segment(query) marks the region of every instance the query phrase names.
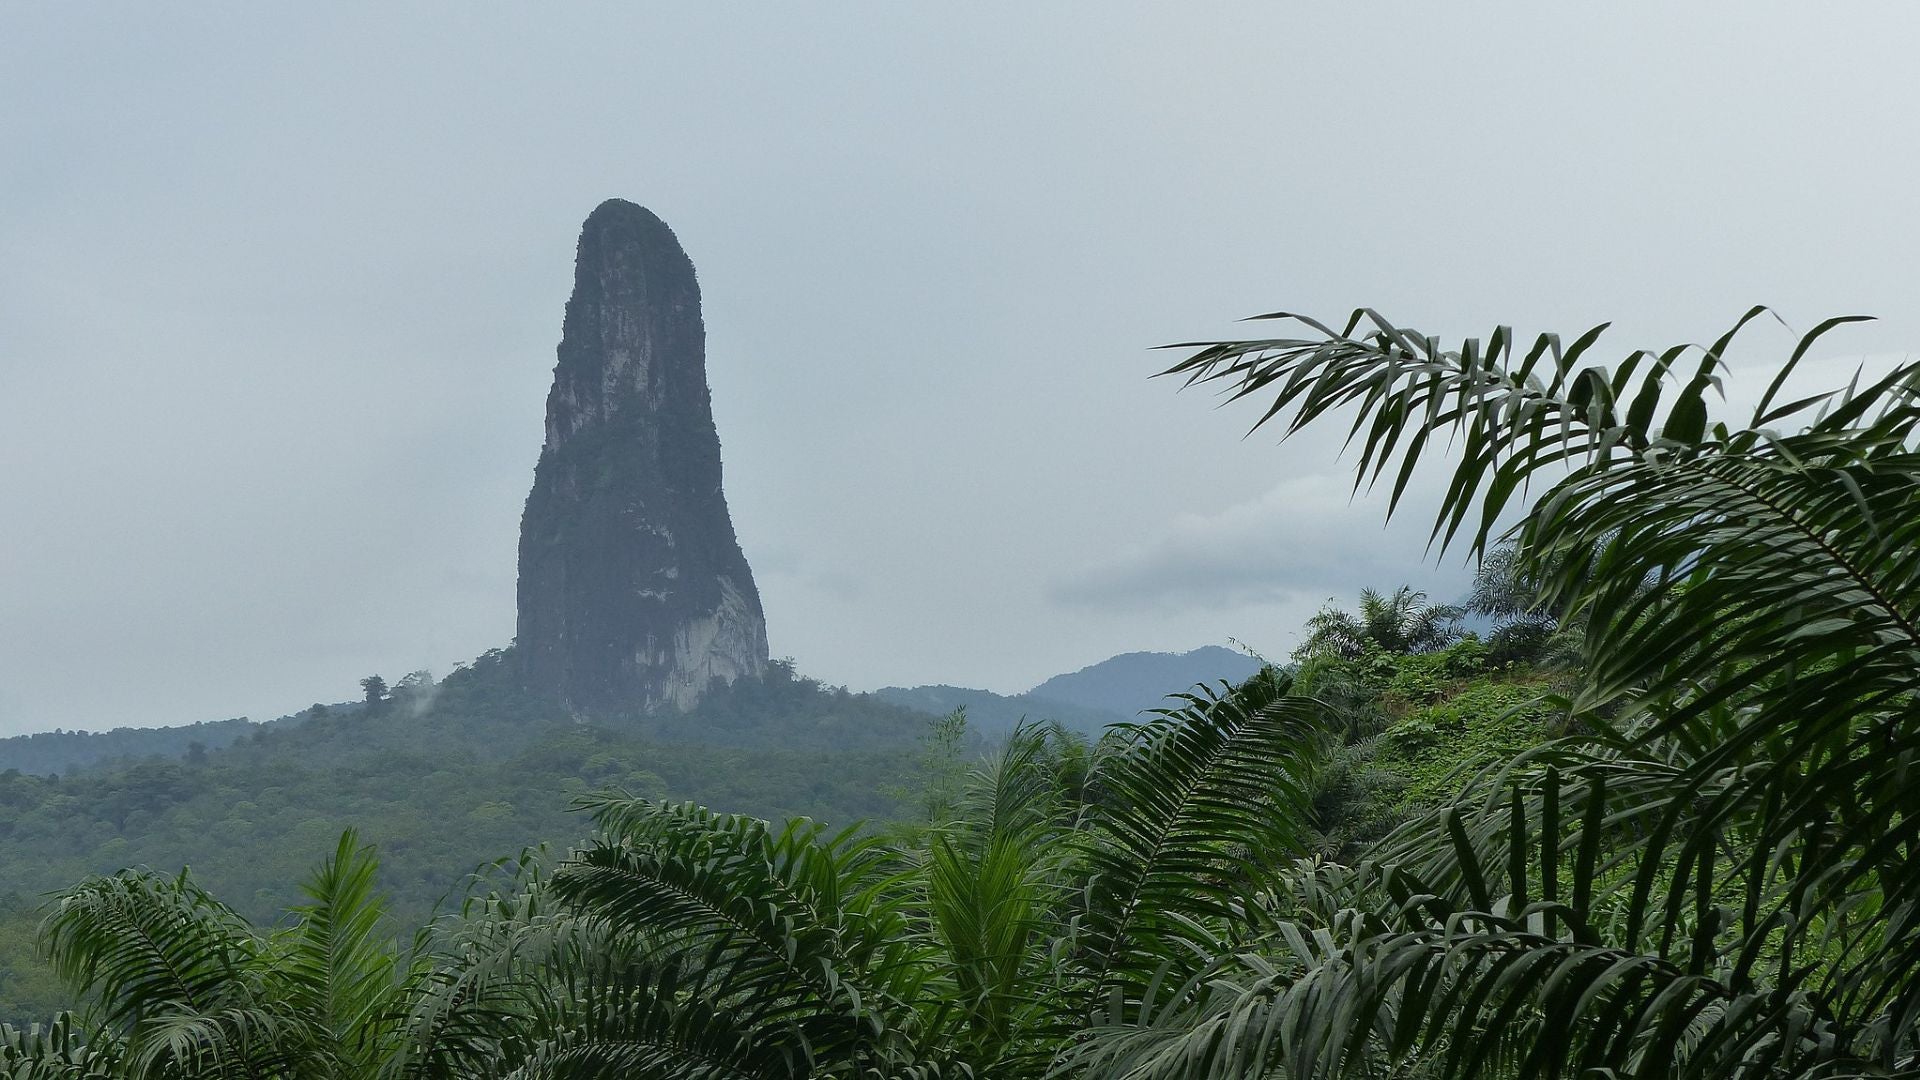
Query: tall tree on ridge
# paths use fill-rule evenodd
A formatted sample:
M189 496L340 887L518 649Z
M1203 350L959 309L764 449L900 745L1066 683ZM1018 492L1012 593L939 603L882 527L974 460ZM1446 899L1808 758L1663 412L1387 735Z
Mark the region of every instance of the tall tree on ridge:
M1329 655L1352 659L1362 654L1369 646L1395 654L1421 653L1441 649L1459 637L1458 623L1464 611L1455 605L1429 605L1426 594L1405 584L1387 595L1363 588L1358 613L1350 613L1328 604L1308 621L1309 636L1297 652L1303 657Z

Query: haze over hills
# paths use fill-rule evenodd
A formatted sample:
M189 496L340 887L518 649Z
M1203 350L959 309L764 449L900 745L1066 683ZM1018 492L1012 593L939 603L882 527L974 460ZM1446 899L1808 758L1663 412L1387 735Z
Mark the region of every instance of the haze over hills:
M887 686L871 692L871 698L927 716L941 716L965 706L973 729L987 736L1003 733L1022 720L1057 722L1091 735L1110 724L1136 719L1139 711L1163 705L1166 697L1201 683L1242 680L1259 668L1257 660L1229 649L1211 645L1185 653L1137 652L1121 654L1079 670L1051 677L1030 691L1016 695L942 684L909 687ZM336 718L354 715L364 703L352 702L315 707L265 722L243 717L171 727L118 727L105 731L65 730L0 738L0 774L11 769L30 776L63 775L104 766L159 760L182 760L232 745L267 730L294 727L322 716ZM649 720L654 729L694 743L738 743L727 731L669 719L699 715L669 708ZM459 673L448 678L457 685Z
M63 774L112 760L175 759L187 757L196 745L203 751L223 748L263 726L246 717L167 727L117 727L107 731L59 730L0 738L0 772L15 771L29 775Z
M582 830L569 808L587 792L618 791L773 819L797 816L889 829L924 814L910 794L1023 719L1056 721L1091 735L1200 682L1243 679L1259 664L1227 649L1120 655L1011 697L954 687L893 688L869 695L822 684L769 657L764 611L728 513L707 379L700 295L692 264L664 221L631 202L605 201L584 224L546 415L546 436L521 524L517 638L436 682L428 673L363 680L364 698L258 723L242 717L172 728L53 732L0 739L0 1020L46 1016L62 1002L27 956L41 898L87 877L142 865L173 874L183 867L249 917L266 922L297 900L304 870L350 828L382 851L380 881L404 922L419 922L457 896L476 867L545 841L564 843ZM928 737L933 718L967 707L973 738L944 744Z
M1053 676L1027 692L1032 698L1062 701L1132 717L1140 711L1160 707L1168 694L1183 691L1198 683L1240 682L1260 669L1263 662L1242 652L1215 645L1180 653L1134 652L1117 655L1074 672Z
M1164 706L1168 697L1201 683L1240 682L1258 670L1262 662L1246 654L1218 646L1208 646L1182 653L1136 652L1121 654L1070 673L1053 676L1032 689L1017 695L1002 695L984 690L944 685L880 688L874 695L890 702L937 715L964 706L977 729L987 732L1007 730L1022 720L1055 720L1072 729L1094 734L1107 725L1136 720L1142 711Z

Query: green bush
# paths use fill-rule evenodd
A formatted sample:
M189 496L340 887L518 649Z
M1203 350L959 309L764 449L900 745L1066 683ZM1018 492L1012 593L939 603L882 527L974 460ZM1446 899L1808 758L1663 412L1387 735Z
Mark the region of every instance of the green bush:
M1460 692L1393 725L1379 739L1373 764L1408 780L1400 801L1407 807L1440 801L1459 791L1478 766L1507 759L1558 732L1561 714L1542 699L1542 688L1534 683L1482 683L1472 684Z

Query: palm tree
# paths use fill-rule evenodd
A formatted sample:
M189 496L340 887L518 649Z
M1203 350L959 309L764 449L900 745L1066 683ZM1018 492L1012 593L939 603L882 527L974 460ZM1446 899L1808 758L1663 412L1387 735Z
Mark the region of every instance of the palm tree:
M135 869L81 883L59 898L43 929L47 950L57 969L90 1004L86 1036L66 1017L46 1032L0 1039L0 1066L20 1065L19 1076L71 1076L305 1078L428 1077L450 1075L462 1063L483 1062L492 1052L493 1039L482 1037L493 999L468 994L454 1010L420 1008L421 1003L441 1001L444 977L421 949L403 953L394 940L373 884L378 862L350 830L305 888L311 902L294 910L291 925L271 933L257 930L182 874L169 877Z
M1458 623L1464 612L1455 605L1429 605L1425 593L1403 585L1388 595L1363 588L1357 615L1329 605L1308 620L1308 637L1296 653L1301 658L1331 656L1350 659L1360 657L1369 648L1396 654L1424 653L1442 649L1459 637Z
M1306 335L1203 345L1171 371L1253 398L1289 432L1357 408L1362 481L1386 481L1394 504L1436 437L1452 435L1461 452L1433 529L1436 541L1481 552L1530 481L1545 489L1516 532L1518 558L1549 609L1583 622L1585 670L1569 701L1576 732L1485 770L1461 800L1399 830L1357 868L1299 865L1272 892L1278 927L1089 1041L1078 1060L1106 1077L1340 1076L1418 1069L1435 1076L1804 1077L1920 1075L1920 737L1915 694L1920 647L1920 361L1863 386L1783 403L1786 378L1837 318L1803 336L1752 416L1736 425L1708 408L1732 336L1763 312L1756 308L1711 346L1634 352L1613 369L1587 362L1603 327L1568 343L1546 334L1522 351L1506 328L1452 350L1363 310L1339 329L1288 315Z
M979 773L952 813L911 846L857 828L835 831L802 819L779 825L688 805L609 796L587 802L601 835L548 872L533 860L512 887L481 896L409 951L392 941L374 885L376 859L350 832L307 886L310 899L280 931L258 931L188 878L132 870L87 881L63 894L45 924L46 947L58 970L90 1004L84 1029L65 1017L45 1032L0 1032L0 1066L19 1077L275 1078L464 1077L854 1078L1041 1077L1050 1074L1092 1018L1152 1000L1165 982L1188 979L1208 959L1200 946L1243 932L1272 868L1306 851L1311 773L1327 740L1316 703L1292 694L1290 677L1270 669L1238 687L1198 688L1182 704L1091 746L1058 726L1021 728Z
M524 1004L494 1076L663 1078L1037 1078L1049 1075L1092 1018L1155 999L1164 983L1185 981L1207 961L1199 946L1246 931L1268 873L1304 851L1309 772L1326 740L1314 704L1291 694L1289 678L1271 670L1234 689L1195 691L1182 705L1088 749L1057 729L1022 728L977 777L954 820L937 825L924 847L905 848L856 830L832 831L802 819L782 826L690 805L607 797L589 803L601 835L542 880L484 901L470 929L461 978L495 987L516 984ZM462 992L459 977L445 984L448 1000Z
M90 1039L74 1022L72 1016L60 1016L46 1026L36 1025L24 1031L0 1024L0 1075L12 1080L104 1080L121 1075L117 1054L119 1047L108 1040Z

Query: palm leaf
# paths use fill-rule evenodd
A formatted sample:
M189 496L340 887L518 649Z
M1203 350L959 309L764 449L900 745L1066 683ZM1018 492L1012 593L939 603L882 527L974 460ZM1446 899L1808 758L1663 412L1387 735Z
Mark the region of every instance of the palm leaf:
M1185 705L1132 728L1125 743L1099 761L1095 781L1103 794L1086 818L1085 858L1089 873L1077 919L1090 1001L1110 1010L1139 1008L1171 971L1188 971L1215 943L1207 923L1243 920L1265 870L1306 851L1311 806L1310 774L1324 751L1328 732L1319 703L1290 695L1291 680L1269 668L1241 685L1217 694L1204 688L1184 697Z
M281 1004L313 1025L318 1043L314 1052L343 1073L369 1073L393 1051L389 1036L396 1030L404 977L396 946L384 922L384 900L374 891L378 863L371 847L361 846L354 831L343 832L336 851L304 887L312 902L294 910L295 925L275 938L271 945L272 992Z
M0 1025L0 1076L8 1080L101 1080L120 1075L120 1057L124 1049L116 1041L99 1034L87 1035L70 1014L61 1014L44 1026L36 1024L24 1030L8 1025Z
M932 1000L957 1014L954 1057L987 1075L1010 1078L1039 1074L1051 1058L1060 1023L1053 992L1059 976L1043 942L1062 931L1057 915L1066 897L1070 846L1064 843L1073 809L1060 782L1060 752L1074 753L1082 744L1057 728L1022 726L1017 728L971 784L958 823L932 836L922 869L931 934L943 947L943 965L953 988ZM936 1013L927 1018L928 1027L943 1025L950 1018Z
M1784 372L1744 430L1713 421L1705 398L1719 384L1732 331L1706 350L1635 351L1614 370L1585 363L1599 330L1565 348L1550 334L1516 356L1508 330L1452 350L1361 311L1340 331L1302 319L1320 337L1212 344L1173 369L1195 381L1224 380L1234 397L1273 396L1260 425L1287 413L1286 431L1350 410L1361 484L1391 479L1396 504L1435 434L1450 433L1460 449L1432 533L1440 546L1464 536L1477 552L1532 481L1547 489L1520 527L1517 556L1546 608L1584 621L1591 670L1571 702L1577 734L1484 773L1462 802L1389 838L1378 854L1382 868L1354 906L1370 916L1323 924L1340 932L1280 982L1221 979L1210 1018L1277 1035L1296 1074L1339 1072L1376 1055L1432 1054L1444 1073L1470 1077L1491 1066L1518 1075L1816 1075L1887 1074L1915 1068L1920 879L1906 855L1920 839L1920 730L1912 723L1920 588L1915 441L1920 364L1906 363L1881 381L1775 407ZM1837 319L1803 337L1786 366L1797 365Z
M678 971L700 971L705 995L727 1002L726 1014L747 1042L807 1059L859 1061L913 1057L913 999L927 976L923 945L905 931L901 895L878 842L799 820L778 831L756 819L640 800L605 800L592 805L606 837L557 870L552 889L561 902L649 940Z

